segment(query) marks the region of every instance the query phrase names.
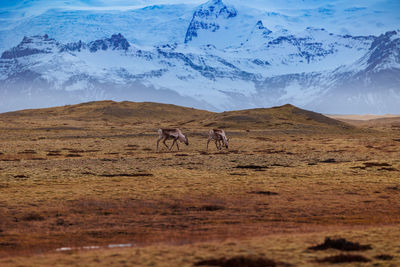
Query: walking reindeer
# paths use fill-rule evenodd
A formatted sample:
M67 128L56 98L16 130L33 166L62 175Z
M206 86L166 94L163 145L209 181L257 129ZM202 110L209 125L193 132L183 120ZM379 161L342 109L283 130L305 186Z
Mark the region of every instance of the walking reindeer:
M159 148L159 142L162 140L163 143L170 151L173 147L175 143L179 152L179 146L177 141L179 140L181 142L187 144L185 145L189 145L188 138L182 133L180 129L176 128L177 129L159 129L158 132L159 136L157 142L157 153ZM173 143L172 144L169 148L165 141L169 139L173 139Z
M220 129L213 129L209 131L208 137L206 150L208 151L208 146L210 142L210 141L214 140L217 149L220 150L221 150L223 145L227 150L228 148L229 142L229 138L227 138L224 130Z

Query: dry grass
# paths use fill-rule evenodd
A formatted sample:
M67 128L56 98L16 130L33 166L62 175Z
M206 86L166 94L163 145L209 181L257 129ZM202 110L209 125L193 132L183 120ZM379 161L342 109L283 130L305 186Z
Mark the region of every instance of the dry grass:
M323 258L338 255L332 251L309 251L308 247L319 244L328 236L337 236L372 246L372 250L356 252L371 260L370 265L383 262L379 255L391 255L390 264L399 264L400 254L398 244L400 215L397 203L400 203L400 152L399 131L391 128L366 130L352 127L289 106L267 110L248 111L217 114L165 105L168 120L163 117L152 119L151 108L160 106L151 103L139 104L129 103L99 102L59 108L0 115L0 258L0 265L48 265L52 264L174 266L191 266L197 262L210 259L230 259L236 256L265 258L280 263L299 265L313 265ZM190 146L181 146L181 152L163 150L159 153L155 153L156 129L165 126L180 126L189 137ZM225 125L231 138L230 151L219 152L213 146L207 154L205 148L208 125ZM53 253L58 247L100 246L101 250ZM120 249L103 249L109 244L134 244L134 248ZM184 119L177 116L186 113Z

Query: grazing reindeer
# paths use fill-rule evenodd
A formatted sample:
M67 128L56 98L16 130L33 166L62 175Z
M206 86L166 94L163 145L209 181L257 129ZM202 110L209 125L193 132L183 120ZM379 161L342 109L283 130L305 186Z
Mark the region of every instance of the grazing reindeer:
M226 147L227 150L228 148L229 142L229 138L227 138L224 130L220 129L213 129L209 131L209 133L207 143L207 152L208 150L208 146L210 141L213 140L215 141L215 144L218 150L220 150L222 149L222 145Z
M176 128L177 129L159 129L158 132L159 136L157 142L157 153L158 151L159 143L162 139L163 141L163 143L170 151L173 147L175 143L179 152L179 146L177 141L179 140L187 145L189 145L188 138L182 133L180 129ZM165 141L169 139L173 139L173 143L172 144L169 148Z

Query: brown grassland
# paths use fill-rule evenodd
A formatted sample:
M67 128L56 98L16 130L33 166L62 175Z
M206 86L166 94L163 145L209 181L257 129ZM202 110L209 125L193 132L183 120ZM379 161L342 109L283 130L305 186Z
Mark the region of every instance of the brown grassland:
M329 265L333 262L356 260L352 264L366 266L400 266L400 119L394 118L345 123L288 105L275 108L216 113L162 104L102 101L62 107L0 114L0 266L99 266L103 265L122 266L306 266ZM190 145L180 144L181 151L161 149L160 154L154 151L159 127L180 127L188 137ZM364 245L370 245L370 249L344 251L332 248L325 250L312 250L307 248L323 243L326 237L341 238ZM218 151L211 142L209 153L205 152L207 130L222 126L231 138L229 150ZM109 247L110 244L130 244L130 247ZM56 251L64 246L72 250Z

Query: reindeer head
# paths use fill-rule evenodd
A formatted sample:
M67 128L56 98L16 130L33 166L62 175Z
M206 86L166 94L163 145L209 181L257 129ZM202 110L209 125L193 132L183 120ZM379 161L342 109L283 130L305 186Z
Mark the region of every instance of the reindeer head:
M189 142L187 136L186 136L182 134L179 135L179 140L187 145L189 145Z
M226 149L228 149L229 143L230 138L229 137L225 139L224 140L224 145Z
M185 141L183 142L187 145L189 145L189 142L187 136L185 136Z

